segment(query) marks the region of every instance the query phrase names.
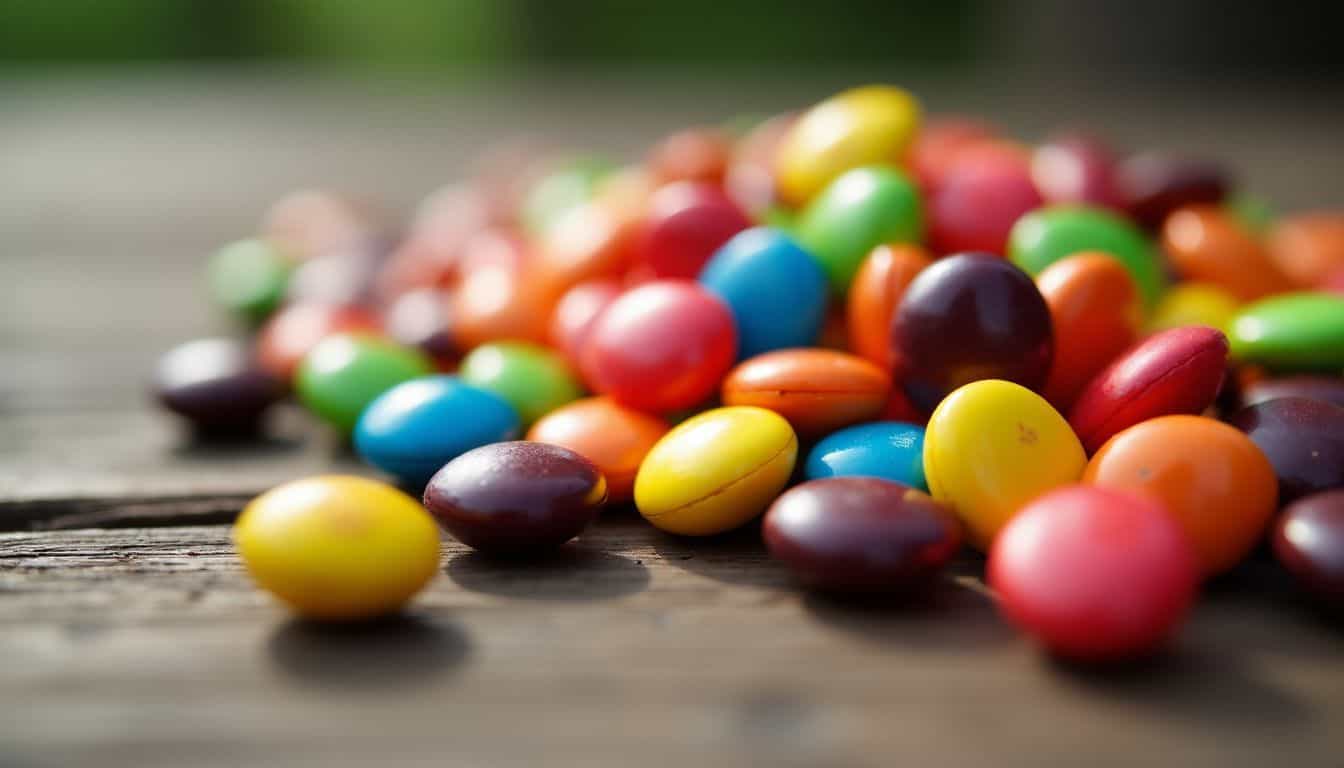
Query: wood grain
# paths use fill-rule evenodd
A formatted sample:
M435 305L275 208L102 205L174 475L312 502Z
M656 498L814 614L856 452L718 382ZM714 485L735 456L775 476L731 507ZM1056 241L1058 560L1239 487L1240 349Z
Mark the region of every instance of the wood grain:
M0 686L15 705L0 722L0 764L21 766L344 765L677 765L888 766L893 764L1030 766L1171 764L1184 766L1331 765L1344 750L1344 654L1339 653L1341 628L1298 604L1256 565L1211 591L1172 653L1138 667L1091 673L1048 661L1001 624L968 559L932 599L921 604L840 602L796 592L783 572L767 560L754 530L713 542L690 542L663 536L636 519L613 515L554 560L532 565L502 564L445 543L444 571L406 617L365 628L325 628L292 621L248 584L221 527L0 534Z

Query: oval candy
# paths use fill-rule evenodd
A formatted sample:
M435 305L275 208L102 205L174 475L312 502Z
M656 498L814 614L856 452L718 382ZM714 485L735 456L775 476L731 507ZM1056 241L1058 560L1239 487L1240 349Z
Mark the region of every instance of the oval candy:
M314 347L299 366L295 380L296 391L305 407L324 421L348 436L364 409L381 394L399 383L428 374L432 369L430 362L421 353L376 336L337 334L326 338Z
M1081 251L1100 251L1113 255L1130 271L1144 299L1145 308L1152 308L1164 292L1166 280L1158 253L1143 232L1119 215L1103 209L1085 206L1048 206L1024 215L1015 223L1009 236L1008 255L1011 261L1032 275L1037 275L1052 263Z
M810 480L831 477L859 476L881 478L922 490L928 491L923 468L924 429L912 424L894 421L886 421L857 425L837 431L820 440L809 452L804 467L805 477Z
M660 418L621 406L608 398L598 397L579 400L560 407L538 420L527 433L527 440L554 444L570 449L591 461L607 478L609 498L614 503L632 500L635 476L646 455L671 427Z
M1344 489L1305 497L1287 506L1279 518L1272 537L1273 549L1280 563L1304 586L1314 594L1337 605L1344 601Z
M641 515L659 529L675 534L699 536L711 535L737 528L759 515L787 484L795 464L799 441L787 421L772 411L754 407L738 406L718 408L698 414L675 426L649 451L635 479L634 498Z
M1228 332L1234 359L1262 365L1273 370L1289 370L1338 372L1344 369L1344 295L1308 292L1277 295L1246 306L1232 319Z
M1274 468L1278 480L1281 503L1287 503L1303 496L1344 487L1344 408L1319 400L1289 397L1264 402L1246 407L1231 416L1227 422L1245 433L1264 453Z
M758 406L778 413L788 420L798 434L805 438L819 436L843 427L877 417L886 405L891 387L890 377L870 361L838 351L821 349L787 349L759 355L743 362L730 372L722 386L722 400L725 405Z

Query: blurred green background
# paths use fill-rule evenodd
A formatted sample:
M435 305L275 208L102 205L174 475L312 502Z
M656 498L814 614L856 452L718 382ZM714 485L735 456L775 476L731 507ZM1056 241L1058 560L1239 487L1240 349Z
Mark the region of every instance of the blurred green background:
M1026 75L1136 75L1155 79L1242 78L1339 83L1344 77L1344 58L1338 54L1338 31L1344 23L1344 3L1315 0L1295 2L1196 0L682 0L671 2L623 0L0 0L0 66L28 68L93 63L276 62L389 70L489 67L652 65L695 70L735 65L763 68L886 63L962 71L1010 67Z

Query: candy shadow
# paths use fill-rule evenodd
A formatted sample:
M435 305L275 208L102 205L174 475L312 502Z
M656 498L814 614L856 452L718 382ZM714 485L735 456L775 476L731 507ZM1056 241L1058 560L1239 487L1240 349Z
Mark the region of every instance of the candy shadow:
M727 584L776 588L792 587L792 581L785 567L770 557L763 541L759 518L740 528L719 535L707 537L682 537L658 531L648 543L661 559L674 567Z
M895 651L926 649L944 651L951 649L980 650L1014 641L1014 634L999 616L994 601L978 578L979 565L969 557L956 563L943 574L918 588L896 593L855 595L810 591L803 596L802 606L816 620L875 647Z
M252 458L287 454L299 451L304 447L304 440L291 436L275 436L262 431L246 432L209 432L191 431L185 433L180 441L170 450L173 456L180 459L207 461L235 458Z
M1195 722L1217 728L1273 727L1277 730L1286 727L1303 736L1310 735L1316 715L1311 706L1299 697L1257 676L1251 667L1234 654L1216 652L1204 645L1198 646L1183 644L1141 658L1110 664L1085 664L1045 654L1041 654L1042 664L1058 684L1076 692L1150 712L1159 712L1175 721Z
M277 627L267 640L266 647L272 663L286 677L315 688L352 691L394 691L428 685L460 666L469 655L470 643L466 634L452 622L439 618L416 614L400 614L372 621L355 623L325 623L293 618Z
M589 548L579 543L572 543L541 557L505 558L474 551L457 554L446 564L446 574L462 589L502 597L539 601L580 602L614 599L645 591L651 581L648 569L638 560Z

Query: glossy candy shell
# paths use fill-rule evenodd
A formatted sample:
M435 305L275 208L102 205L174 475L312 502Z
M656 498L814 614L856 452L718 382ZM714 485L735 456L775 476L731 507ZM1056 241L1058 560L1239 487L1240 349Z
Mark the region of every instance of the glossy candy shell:
M1196 557L1182 530L1160 504L1134 494L1085 486L1072 486L1051 492L1029 503L1003 529L990 552L986 576L1008 618L1056 654L1081 661L1105 661L1145 654L1159 648L1185 616L1196 594L1199 579Z
M517 555L537 553L557 548L579 534L596 519L607 498L607 485L601 473L591 462L569 449L547 443L518 441L495 443L471 450L448 463L431 480L424 493L424 505L450 534L472 548L492 554Z
M1186 279L1214 284L1226 290L1240 300L1249 301L1291 289L1291 284L1270 260L1266 250L1257 237L1238 222L1230 214L1215 206L1205 205L1178 209L1169 215L1162 226L1162 247L1176 270Z
M524 425L529 425L556 408L582 396L582 388L568 364L555 352L547 348L525 343L501 342L479 346L463 359L458 372L462 381L498 395L512 406Z
M517 438L520 426L518 414L504 399L493 393L464 383L452 376L433 376L404 382L383 393L365 409L355 428L354 445L361 458L413 487L422 487L444 464L469 450L486 444Z
M810 480L831 477L859 476L881 478L921 490L928 491L923 468L924 428L912 424L890 421L856 425L833 433L818 442L808 454L804 468L805 477Z
M428 582L438 570L440 538L434 522L416 500L383 483L357 477L321 476L285 483L256 498L243 509L232 532L239 555L254 580L304 617L326 620L354 620L374 617L396 611Z
M919 274L910 284L893 318L891 333L893 354L899 366L894 375L913 404L927 414L949 393L970 381L998 378L1016 382L1036 390L1046 381L1054 351L1049 309L1031 279L1018 268L991 254L961 254L940 260Z
M879 245L866 257L850 286L846 302L846 322L849 350L873 362L886 371L892 371L896 365L893 355L890 334L892 318L910 282L932 262L928 252L919 245Z
M328 424L347 434L352 430L365 407L385 391L402 382L428 374L432 370L429 361L418 352L378 337L341 334L324 339L305 357L296 374L296 391L305 406Z
M672 428L649 452L635 480L634 496L639 512L655 526L670 533L700 536L711 535L737 528L761 513L786 485L796 462L798 442L791 426L777 414L761 408L739 406L719 408L696 415Z
M732 370L723 383L722 398L724 405L755 406L772 410L787 419L797 433L804 438L819 436L843 427L877 417L886 404L891 386L890 377L873 363L843 352L819 349L791 349L767 353L747 360Z
M1319 597L1336 605L1344 604L1344 490L1308 496L1295 502L1284 509L1275 527L1272 541L1275 554L1284 567L1304 586Z
M777 349L810 346L816 342L825 318L828 295L826 277L814 258L780 231L768 228L753 228L737 234L717 251L700 274L699 282L728 305L734 317L738 336L738 358L744 359Z
M570 449L593 462L607 479L610 499L614 504L632 500L635 477L646 455L671 427L660 418L618 405L608 398L598 397L579 400L556 409L536 422L527 433L528 440L554 444Z
M886 243L918 243L923 233L923 210L917 188L907 176L891 167L854 168L837 178L803 209L795 228L799 243L818 260L827 275L834 294L844 295L864 259L876 246Z
M153 382L154 394L160 404L187 420L197 429L208 432L247 432L255 429L266 410L283 397L286 389L282 381L258 367L249 345L230 339L202 339L180 345L163 356L157 365Z
M1198 555L1204 574L1222 573L1240 561L1259 540L1276 507L1277 483L1272 465L1256 445L1237 429L1211 419L1186 415L1170 415L1142 422L1114 436L1090 460L1083 481L1088 484L1145 493L1161 501L1184 529Z
M628 291L610 304L594 322L582 360L583 377L598 392L609 396L625 406L662 414L696 406L714 394L736 357L736 337L732 314L726 304L697 284L680 281L656 281Z
M250 323L260 322L277 308L284 298L293 264L291 258L276 244L263 240L243 240L223 247L214 256L209 264L207 276L212 297L218 305Z
M1143 233L1123 218L1106 210L1083 206L1052 206L1033 211L1017 221L1009 235L1008 256L1013 262L1032 275L1037 275L1052 263L1081 251L1099 251L1111 254L1127 267L1138 286L1146 307L1153 307L1164 292L1166 281L1157 251Z
M1094 452L1113 435L1144 420L1171 414L1198 414L1213 404L1225 375L1228 345L1223 333L1207 327L1194 326L1169 330L1153 335L1123 355L1101 372L1083 389L1069 413L1069 420L1088 452Z
M1274 370L1298 370L1338 372L1344 369L1344 296L1324 293L1295 293L1271 297L1245 307L1234 317L1228 330L1233 358L1258 364Z
M735 235L751 227L751 221L720 189L712 185L689 182L678 182L658 188L649 200L649 210L635 246L638 266L654 278L673 279L695 279L711 256Z
M1277 399L1250 406L1232 415L1228 420L1231 425L1245 432L1267 457L1274 468L1279 482L1280 502L1287 503L1303 496L1344 487L1344 408L1323 401L1294 397Z
M1245 387L1241 400L1242 405L1248 406L1274 399L1288 397L1313 399L1344 407L1344 376L1326 376L1298 375L1276 378L1264 379L1250 384Z
M1001 528L1022 505L1048 490L1079 480L1088 461L1082 446L1065 420L1042 397L1017 384L1000 380L984 380L968 384L949 395L932 414L925 435L924 472L933 497L949 505L966 526L968 541L984 550Z
M781 561L806 585L827 590L865 592L901 591L930 585L930 580L958 550L961 542L960 524L947 509L924 493L893 482L872 478L846 477L809 481L787 491L771 505L763 521L763 537L772 556Z

